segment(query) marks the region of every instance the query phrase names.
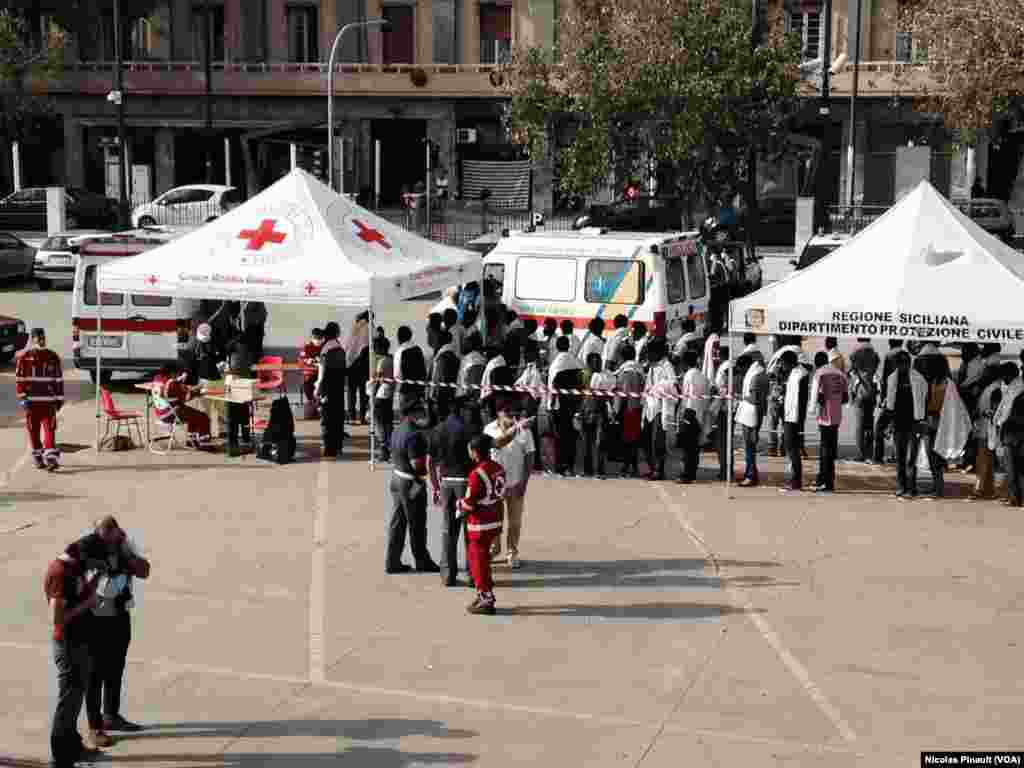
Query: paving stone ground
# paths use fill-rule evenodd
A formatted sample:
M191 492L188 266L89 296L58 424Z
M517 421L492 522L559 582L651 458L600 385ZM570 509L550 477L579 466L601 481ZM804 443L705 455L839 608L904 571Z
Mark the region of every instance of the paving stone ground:
M923 749L1021 748L1020 639L1024 631L1020 510L954 499L900 503L892 498L892 470L841 466L840 494L782 497L772 485L731 494L712 480L717 457L707 454L700 485L534 478L529 489L520 572L496 566L498 617L467 616L468 588L444 589L435 575L385 576L386 469L368 469L366 428L356 427L346 462L316 461L315 425L300 422L302 460L285 467L209 454L94 453L92 404L76 403L61 415L66 469L55 477L24 466L22 432L16 425L0 426L0 550L6 579L0 598L0 765L43 766L55 690L41 581L47 561L101 513L111 512L140 539L153 563L153 578L139 590L123 714L148 726L107 750L102 762L123 766L210 768L217 766L691 766L913 766ZM437 514L430 511L431 549L439 555ZM768 460L768 475L778 481L781 463Z

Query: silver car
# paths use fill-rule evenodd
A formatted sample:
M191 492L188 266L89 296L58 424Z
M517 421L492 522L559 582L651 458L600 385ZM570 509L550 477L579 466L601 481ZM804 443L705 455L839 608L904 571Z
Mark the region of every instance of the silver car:
M13 234L5 232L0 232L0 279L31 279L33 275L35 249Z

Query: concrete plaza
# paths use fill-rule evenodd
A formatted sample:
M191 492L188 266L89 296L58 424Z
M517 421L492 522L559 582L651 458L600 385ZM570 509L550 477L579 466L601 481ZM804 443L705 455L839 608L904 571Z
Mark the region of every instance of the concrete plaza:
M369 471L365 428L354 427L347 462L316 461L315 425L301 421L301 461L285 467L209 454L93 453L93 409L88 401L68 405L61 416L66 468L58 475L39 473L26 462L21 428L0 428L0 539L8 582L0 597L0 676L5 681L0 720L0 765L43 766L55 690L42 579L46 564L98 514L110 511L140 540L153 563L153 577L139 589L123 713L148 729L122 737L101 760L120 766L421 766L438 765L689 766L912 766L923 749L1019 748L1023 703L1016 674L1024 625L1020 510L961 500L903 503L893 500L891 470L841 467L841 493L827 497L782 497L772 485L732 494L711 480L715 456L708 454L697 486L660 483L533 478L527 503L521 571L496 566L498 617L466 615L470 589L443 589L436 575L384 575L387 471ZM439 555L437 513L430 510L431 550ZM119 394L123 407L142 403ZM776 480L782 465L767 462Z

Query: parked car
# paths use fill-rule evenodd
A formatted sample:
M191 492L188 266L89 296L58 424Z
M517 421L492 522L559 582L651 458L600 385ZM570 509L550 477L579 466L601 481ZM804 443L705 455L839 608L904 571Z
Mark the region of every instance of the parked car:
M157 225L199 225L212 221L241 203L241 193L233 186L198 184L178 187L165 192L151 202L136 207L132 213L132 226L137 227L147 227Z
M0 227L11 229L37 231L47 229L47 190L42 187L31 187L15 192L0 201ZM65 224L68 229L76 229L81 226L105 227L115 224L117 217L117 202L104 196L76 188L66 188L65 193L65 208L66 220Z
M13 359L17 353L25 347L28 341L28 329L24 322L16 318L0 315L0 363L6 363Z
M0 232L0 279L30 279L33 275L35 249L13 234L6 232Z
M56 282L66 283L69 288L74 281L75 267L75 258L82 243L88 240L109 235L108 232L94 231L73 234L65 233L52 236L46 239L35 253L34 260L34 276L40 289L47 290Z
M642 196L633 199L624 199L605 205L592 204L588 214L577 218L573 226L576 231L588 227L602 227L618 231L650 232L681 231L683 208L680 198Z
M1015 235L1014 219L1005 202L999 199L983 198L968 199L956 199L952 201L963 213L967 215L985 230L1007 242L1013 239Z
M815 263L843 245L851 239L852 235L845 233L833 233L813 236L805 245L798 259L789 261L797 270L805 269Z

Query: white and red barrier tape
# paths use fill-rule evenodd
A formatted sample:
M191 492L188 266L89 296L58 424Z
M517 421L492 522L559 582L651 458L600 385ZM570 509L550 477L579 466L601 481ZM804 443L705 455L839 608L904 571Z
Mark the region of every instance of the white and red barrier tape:
M685 400L692 398L677 392L650 390L635 392L623 390L597 389L562 389L543 386L532 387L513 385L479 385L447 383L437 383L419 380L408 380L393 378L370 379L371 383L393 384L398 385L405 384L419 386L426 388L439 388L483 390L501 392L525 393L537 398L549 394L560 394L584 397L623 398ZM727 395L702 395L697 399L714 400L733 400L737 398Z

